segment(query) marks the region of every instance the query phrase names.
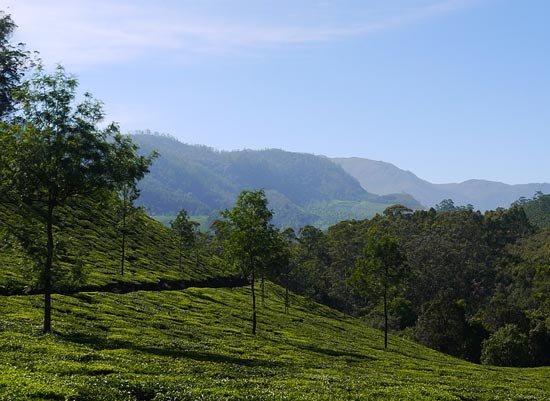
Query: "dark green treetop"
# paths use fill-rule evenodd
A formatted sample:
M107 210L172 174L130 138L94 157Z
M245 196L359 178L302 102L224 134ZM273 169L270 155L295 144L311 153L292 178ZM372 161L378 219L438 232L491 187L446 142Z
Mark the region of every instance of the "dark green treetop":
M16 26L10 15L0 10L0 121L4 119L9 112L13 110L13 104L12 91L19 86L24 74L33 64L30 56L30 52L26 51L24 45L21 43L13 45L10 41Z

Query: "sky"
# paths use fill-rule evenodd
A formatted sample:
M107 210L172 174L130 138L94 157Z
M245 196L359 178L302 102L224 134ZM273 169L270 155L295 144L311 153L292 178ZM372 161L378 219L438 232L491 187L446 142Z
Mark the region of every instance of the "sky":
M57 62L79 78L81 92L88 91L104 102L108 120L119 122L124 133L144 129L173 135L185 143L204 144L222 150L275 148L338 157L362 157L390 162L434 183L459 182L474 178L510 183L550 182L550 1L542 0L187 0L0 0L0 9L11 14L18 27L14 40L25 42L29 50L38 50L47 68L53 69Z

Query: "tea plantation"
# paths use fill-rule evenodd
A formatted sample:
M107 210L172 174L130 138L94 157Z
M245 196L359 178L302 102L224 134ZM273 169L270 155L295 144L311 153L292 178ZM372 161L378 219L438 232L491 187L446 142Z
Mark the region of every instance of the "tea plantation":
M141 291L124 294L86 292L69 295L54 295L54 334L41 335L41 296L0 296L0 400L342 400L550 400L550 368L527 369L484 367L458 360L403 339L390 337L389 349L384 351L382 333L365 327L362 322L298 296L292 296L289 314L284 313L283 289L268 283L265 306L259 309L259 328L257 336L250 335L249 287L215 289L191 288L180 291Z

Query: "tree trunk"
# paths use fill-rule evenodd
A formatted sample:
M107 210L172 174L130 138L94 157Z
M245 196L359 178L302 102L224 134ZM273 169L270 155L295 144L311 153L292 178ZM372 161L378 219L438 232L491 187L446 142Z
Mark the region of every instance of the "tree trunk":
M51 332L51 303L52 269L54 245L53 236L53 217L54 203L51 198L48 203L48 208L46 220L47 238L47 249L46 260L43 272L44 298L44 320L43 333L45 334Z
M262 307L265 307L265 285L264 272L262 268L261 279L261 291L262 303Z
M388 341L388 321L387 300L387 289L385 286L384 291L383 299L384 305L384 349L387 349Z
M183 243L183 239L180 235L179 246L179 251L178 266L180 271L181 271L182 265L182 253Z
M256 312L256 306L255 285L255 271L253 267L252 272L252 279L251 283L252 297L252 306L253 310L252 325L252 332L255 336L256 332L257 321Z
M122 216L123 220L122 227L122 234L121 255L121 270L120 272L122 276L124 274L125 260L125 249L126 229L126 214L124 211Z
M200 262L200 252L198 248L196 250L196 268L199 268Z
M289 310L289 281L287 276L285 286L285 314L288 314Z

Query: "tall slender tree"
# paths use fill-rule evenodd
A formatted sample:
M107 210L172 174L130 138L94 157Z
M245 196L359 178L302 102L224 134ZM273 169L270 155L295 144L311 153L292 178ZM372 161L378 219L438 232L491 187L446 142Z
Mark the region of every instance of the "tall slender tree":
M287 315L289 313L290 305L289 289L290 279L290 275L294 268L294 261L292 257L292 253L295 247L297 240L295 232L292 228L287 228L280 233L281 242L282 241L280 262L282 276L285 287L285 293L284 310Z
M178 264L180 271L182 266L182 258L183 252L192 248L195 244L199 223L189 219L189 217L186 210L182 208L174 220L170 221L170 225L178 240L179 261Z
M383 302L384 318L384 347L386 350L388 343L388 298L392 290L396 288L405 275L406 269L404 253L401 251L398 240L394 237L387 235L381 235L374 227L369 230L367 243L364 252L364 258L358 262L351 278L352 286L360 293L373 296L376 298L381 297Z
M117 194L119 198L115 208L119 219L118 226L121 238L121 250L120 273L122 276L125 270L126 250L126 240L129 233L128 227L131 223L132 218L137 210L134 205L135 200L139 199L140 191L137 186L140 178L139 170L140 166L136 165L134 160L130 159L120 160L121 165L119 167L121 174L119 182L115 188ZM120 138L118 145L119 147L118 153L137 154L138 147L129 136L124 136ZM147 158L148 165L159 155L154 150Z
M51 332L51 296L53 280L52 272L55 248L54 233L54 223L57 217L55 211L69 200L93 194L101 190L114 189L125 183L132 183L145 176L152 161L151 157L139 156L136 152L137 147L128 138L121 135L118 126L113 123L104 128L97 127L104 117L102 104L86 93L82 102L76 104L75 99L78 81L59 66L53 74L48 74L41 68L13 94L21 108L11 124L5 124L0 131L0 172L2 191L22 203L30 204L42 210L40 216L45 225L46 237L44 264L41 270L41 281L44 292L44 333Z
M225 248L230 257L240 268L243 274L250 279L252 299L252 333L256 334L257 325L256 302L255 283L258 270L266 262L277 236L277 230L270 222L273 216L272 211L268 209L268 201L263 190L256 191L242 191L239 196L234 207L230 210L223 211L221 215L225 221L216 225L223 233Z
M121 240L121 251L120 270L120 274L123 275L125 270L126 250L126 241L128 233L128 221L135 211L134 202L139 196L139 191L135 185L126 183L121 185L117 192L119 196L118 202L116 207L119 220L118 224Z

